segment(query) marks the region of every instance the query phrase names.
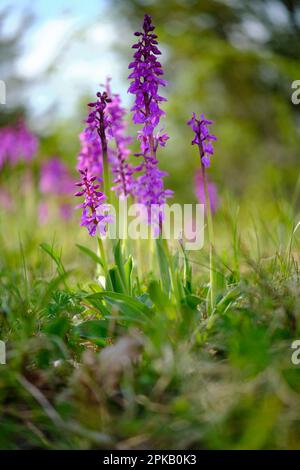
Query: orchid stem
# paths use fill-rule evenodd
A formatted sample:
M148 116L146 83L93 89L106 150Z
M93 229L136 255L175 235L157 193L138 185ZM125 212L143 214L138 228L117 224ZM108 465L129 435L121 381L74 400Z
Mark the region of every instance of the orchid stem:
M205 196L205 201L206 213L208 228L210 256L210 304L209 313L212 314L214 310L215 306L215 277L214 242L214 236L213 225L212 214L209 196L208 189L206 174L204 165L201 163L202 174L204 186Z

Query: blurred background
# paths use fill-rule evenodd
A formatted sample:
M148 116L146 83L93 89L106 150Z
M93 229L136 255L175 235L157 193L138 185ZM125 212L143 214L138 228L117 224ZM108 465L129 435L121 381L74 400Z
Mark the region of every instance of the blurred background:
M300 78L300 0L0 0L0 92L6 84L6 104L0 104L0 339L7 342L9 368L1 366L0 387L0 448L95 449L103 448L180 449L246 449L300 448L299 366L291 364L291 341L300 337L299 231L300 223L300 105L292 104L292 83ZM165 288L166 259L152 254L147 243L127 244L134 257L132 302L95 298L90 303L86 294L100 291L95 260L96 241L80 223L80 211L75 211L74 183L78 178L76 168L87 105L109 76L113 93L119 93L129 114L133 96L128 94L128 64L132 59L133 32L139 30L145 13L152 15L163 54L161 58L168 86L164 88L166 117L162 122L171 139L159 151L160 166L170 173L165 184L175 192L175 202L194 203L201 193L195 183L199 161L198 149L191 145L192 131L186 124L193 111L215 121L211 131L218 137L208 173L213 194L219 193L214 217L214 267L210 261L207 236L204 249L190 253L185 260L184 281L188 295L175 310ZM215 265L217 313L207 318L208 280ZM181 280L181 249L173 263ZM135 137L139 126L129 125L130 134ZM160 288L157 259L163 265Z
M51 192L51 183L47 191L41 182L42 165L50 159L57 158L66 166L61 170L69 182L77 176L74 171L79 148L78 135L82 129L87 103L107 77L112 77L112 90L121 94L125 106L129 109L133 97L128 94L127 67L132 55L133 32L139 29L145 12L151 15L156 26L163 54L162 61L168 85L164 91L168 99L165 108L167 114L164 125L170 136L168 144L160 153L161 166L170 173L166 184L175 191L175 199L182 202L192 202L196 200L194 180L199 161L196 149L191 144L192 134L186 123L192 112L203 113L215 122L214 131L218 138L209 177L217 185L221 207L233 200L240 206L245 199L255 209L281 197L287 201L293 197L299 174L300 108L291 102L292 82L300 78L300 0L130 0L90 0L86 2L74 0L10 1L2 0L0 14L0 79L6 82L6 105L1 105L0 125L4 128L22 121L38 140L38 148L30 158L31 174L26 177L26 165L23 161L15 170L18 183L12 183L7 190L10 195L2 193L12 172L2 167L0 175L2 208L20 187L35 185L38 189L39 220L46 223L49 211L45 204L46 195ZM71 215L72 198L58 190L53 190L55 199L59 193L60 206L71 204L64 215ZM52 161L53 173L58 171ZM138 129L131 126L134 134Z

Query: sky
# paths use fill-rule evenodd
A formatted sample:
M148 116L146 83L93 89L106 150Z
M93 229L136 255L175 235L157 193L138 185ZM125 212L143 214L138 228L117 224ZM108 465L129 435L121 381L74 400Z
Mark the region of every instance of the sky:
M109 0L17 0L11 1L1 0L0 11L9 5L10 11L5 27L6 34L10 34L18 24L20 17L26 12L33 13L34 19L21 42L21 54L17 63L17 74L26 80L28 84L25 98L33 121L40 121L36 118L41 117L40 125L45 125L44 121L47 114L47 110L51 109L51 115L65 117L71 115L78 102L78 96L89 95L94 96L100 83L104 83L107 76L113 77L112 86L117 91L127 100L125 79L127 74L126 64L120 63L119 57L116 52L116 47L121 34L117 34L108 12Z
M20 17L26 12L32 13L34 18L29 28L21 39L21 53L16 66L16 73L27 82L25 98L32 122L37 126L51 130L51 125L60 117L70 117L78 107L78 98L88 95L89 99L95 95L100 83L104 83L107 77L112 77L112 90L121 94L125 106L129 105L130 99L126 92L128 84L126 80L127 74L126 60L130 57L124 57L124 61L120 60L119 48L121 42L128 45L128 53L132 39L132 32L127 29L126 22L118 24L118 31L111 16L111 0L1 0L0 12L7 7L11 10L5 28L6 34L10 34L18 24ZM264 26L250 19L243 26L248 36L262 41L266 40L266 32ZM269 14L273 22L285 22L286 18L278 1L270 2ZM242 43L242 38L238 36L238 45ZM152 0L144 0L146 4Z

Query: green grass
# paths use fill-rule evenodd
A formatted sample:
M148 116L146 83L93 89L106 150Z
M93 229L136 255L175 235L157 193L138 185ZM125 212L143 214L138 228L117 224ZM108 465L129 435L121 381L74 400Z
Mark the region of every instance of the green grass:
M10 238L6 234L5 217L1 218L0 311L1 339L7 341L7 365L0 366L0 449L85 449L105 448L192 449L241 449L300 449L300 367L291 363L291 342L300 337L300 288L298 268L299 245L295 229L297 217L285 199L279 199L261 207L253 218L249 201L243 202L239 211L225 209L234 206L233 201L224 197L224 203L215 220L216 251L215 260L216 304L213 313L209 312L209 246L197 253L186 253L178 246L172 247L170 255L158 241L159 265L150 267L147 256L136 266L136 257L128 257L123 246L117 245L107 267L106 291L97 280L99 273L103 274L102 258L95 255L96 241L90 243L75 223L65 228L55 226L56 236L49 240L52 229L31 231L12 223ZM140 252L146 254L147 250L142 246Z

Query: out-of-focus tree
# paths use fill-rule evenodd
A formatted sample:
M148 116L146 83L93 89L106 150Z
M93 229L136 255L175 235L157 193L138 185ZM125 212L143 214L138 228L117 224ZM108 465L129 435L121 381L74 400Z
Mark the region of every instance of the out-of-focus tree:
M16 27L7 30L6 25L9 20L10 8L0 10L0 78L5 84L6 100L6 104L1 104L0 121L0 126L6 125L10 122L15 122L20 116L24 116L26 111L24 104L23 93L26 83L20 76L16 68L16 64L20 54L21 40L23 36L30 24L32 16L28 14L24 14L20 19Z
M192 111L203 112L216 121L214 132L218 135L219 141L216 146L216 156L212 168L216 178L223 184L240 191L259 178L265 178L271 166L276 165L286 177L286 186L292 185L297 177L294 167L298 166L300 137L297 122L300 107L291 103L291 83L300 77L300 0L201 0L115 0L114 18L127 18L131 29L136 30L145 12L152 14L165 53L162 60L166 69L166 77L169 82L167 111L168 117L167 125L172 137L168 146L168 166L172 165L174 184L185 189L198 163L196 153L190 146L191 135L185 124ZM127 48L126 59L132 52Z

